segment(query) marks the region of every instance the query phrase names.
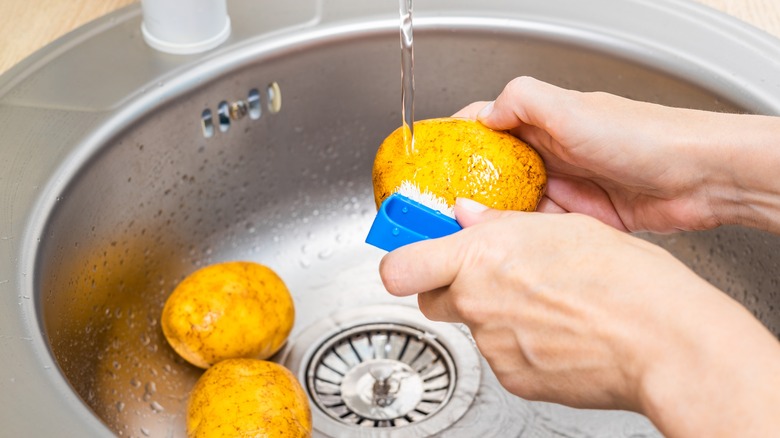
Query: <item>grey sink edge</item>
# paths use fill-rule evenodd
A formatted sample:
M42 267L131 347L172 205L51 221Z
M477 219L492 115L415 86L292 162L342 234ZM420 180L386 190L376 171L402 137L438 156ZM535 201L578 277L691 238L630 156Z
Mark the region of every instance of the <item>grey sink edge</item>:
M67 182L61 178L50 180L52 169L64 177L74 170L104 140L109 138L130 121L123 114L141 114L197 85L196 76L202 74L202 80L214 78L230 69L225 57L237 60L249 55L263 40L270 44L286 30L278 29L272 34L236 23L237 35L229 44L206 54L173 60L163 69L146 78L146 83L156 83L181 73L180 79L166 82L170 86L128 91L132 98L123 97L116 103L89 110L79 107L50 107L30 99L15 87L32 76L48 70L52 61L111 33L120 33L140 23L140 9L136 4L106 16L56 41L0 77L0 121L6 112L31 110L30 117L0 134L0 252L0 345L4 351L0 358L0 422L9 436L112 436L111 432L93 416L60 375L45 344L36 319L37 308L32 292L34 288L35 242L45 219L37 213L46 210L56 201L57 188ZM581 29L608 29L613 36L624 35L627 39L636 38L637 28L646 33L648 55L663 47L672 47L680 57L696 57L692 69L716 65L723 52L734 54L733 69L716 69L702 80L764 95L758 111L780 115L780 85L771 79L780 77L780 42L772 36L711 10L683 0L646 1L638 0L592 2L589 9L608 8L611 12L598 17L566 7L576 1L537 2L482 1L480 7L486 17L516 17L579 25ZM394 19L395 8L376 5L359 10L351 9L349 0L332 0L324 7L320 2L304 2L317 7L316 16L306 14L288 28L292 33L302 29L316 30L351 22L359 29L362 17L388 21ZM449 16L467 17L474 8L469 2L432 1L419 8L421 19L433 25L439 10ZM708 28L719 28L722 41L679 41L686 23ZM51 122L52 118L67 119L70 135L52 135L48 142L41 144L40 136L32 134ZM638 23L647 19L648 15L670 19L664 32L645 29ZM252 8L247 1L230 2L231 14L241 16L242 8ZM647 12L641 16L625 17L625 10ZM516 8L522 12L506 13L508 8ZM749 60L741 63L739 56Z

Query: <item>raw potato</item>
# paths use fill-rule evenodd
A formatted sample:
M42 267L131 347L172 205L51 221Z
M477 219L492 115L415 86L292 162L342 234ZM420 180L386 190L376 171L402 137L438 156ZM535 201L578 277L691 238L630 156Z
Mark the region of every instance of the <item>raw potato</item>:
M191 394L187 410L187 433L190 438L221 437L261 437L266 438L281 437L311 437L312 425L311 413L306 394L292 373L282 366L272 362L249 359L230 359L210 367L197 382Z
M266 266L250 262L228 262L204 267L185 278L175 289L164 306L161 323L164 335L175 351L190 363L204 369L222 360L232 358L247 358L266 359L279 350L286 340L293 326L295 314L293 300L286 286L276 273Z
M378 208L385 199L397 190L403 180L415 183L421 191L428 191L442 198L452 207L457 197L467 197L493 208L505 210L531 211L535 210L545 190L547 179L545 167L540 156L528 145L510 134L492 130L476 121L452 118L439 118L414 122L415 150L412 154L407 153L402 128L399 128L384 140L377 153L373 169L373 182L375 201Z

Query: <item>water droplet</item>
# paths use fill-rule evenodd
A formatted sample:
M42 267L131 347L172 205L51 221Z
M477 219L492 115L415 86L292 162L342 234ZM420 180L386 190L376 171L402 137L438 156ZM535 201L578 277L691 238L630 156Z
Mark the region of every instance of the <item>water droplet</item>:
M150 436L150 432L147 428L143 427L140 428L141 433L145 436Z
M402 213L406 214L406 212L407 214L409 210L407 206L406 208L405 205L402 209Z
M157 413L162 412L165 410L163 406L159 403L156 401L152 401L150 404L151 409L155 412Z
M397 227L392 230L392 235L394 236L398 236L400 233L399 227L398 229Z
M126 404L120 401L115 404L117 412L122 412Z

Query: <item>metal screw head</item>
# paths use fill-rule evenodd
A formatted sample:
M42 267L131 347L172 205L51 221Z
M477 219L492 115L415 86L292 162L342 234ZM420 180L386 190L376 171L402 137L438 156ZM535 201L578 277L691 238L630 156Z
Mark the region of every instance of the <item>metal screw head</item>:
M239 100L231 103L229 109L230 118L234 120L239 120L246 116L248 112L248 105L243 100Z

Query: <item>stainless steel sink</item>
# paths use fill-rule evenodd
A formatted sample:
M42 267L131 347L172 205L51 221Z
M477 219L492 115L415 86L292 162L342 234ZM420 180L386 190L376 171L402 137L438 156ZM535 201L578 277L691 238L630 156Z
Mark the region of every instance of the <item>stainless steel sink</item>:
M297 321L287 347L275 358L296 372L311 394L317 436L658 436L648 420L633 413L579 410L522 400L503 391L460 327L426 322L410 301L389 297L376 274L381 252L362 243L374 214L369 170L379 141L400 124L398 26L396 4L345 0L228 3L235 33L224 46L199 56L162 55L143 45L138 7L130 7L94 23L55 43L0 78L0 405L0 425L11 436L183 436L187 394L200 372L177 357L163 339L158 320L165 299L177 282L198 267L225 260L254 260L271 266L284 278L296 299ZM482 2L432 0L415 6L417 117L446 116L471 101L490 99L517 75L530 75L571 88L606 91L658 103L714 110L780 114L780 42L719 14L681 0L592 0L585 8L579 0ZM394 422L360 416L360 407L333 408L318 387L318 366L350 341L359 355L412 348L429 367L441 367L441 397ZM646 237L664 246L754 312L776 334L780 334L780 316L775 309L778 287L778 238L737 227L708 232Z

